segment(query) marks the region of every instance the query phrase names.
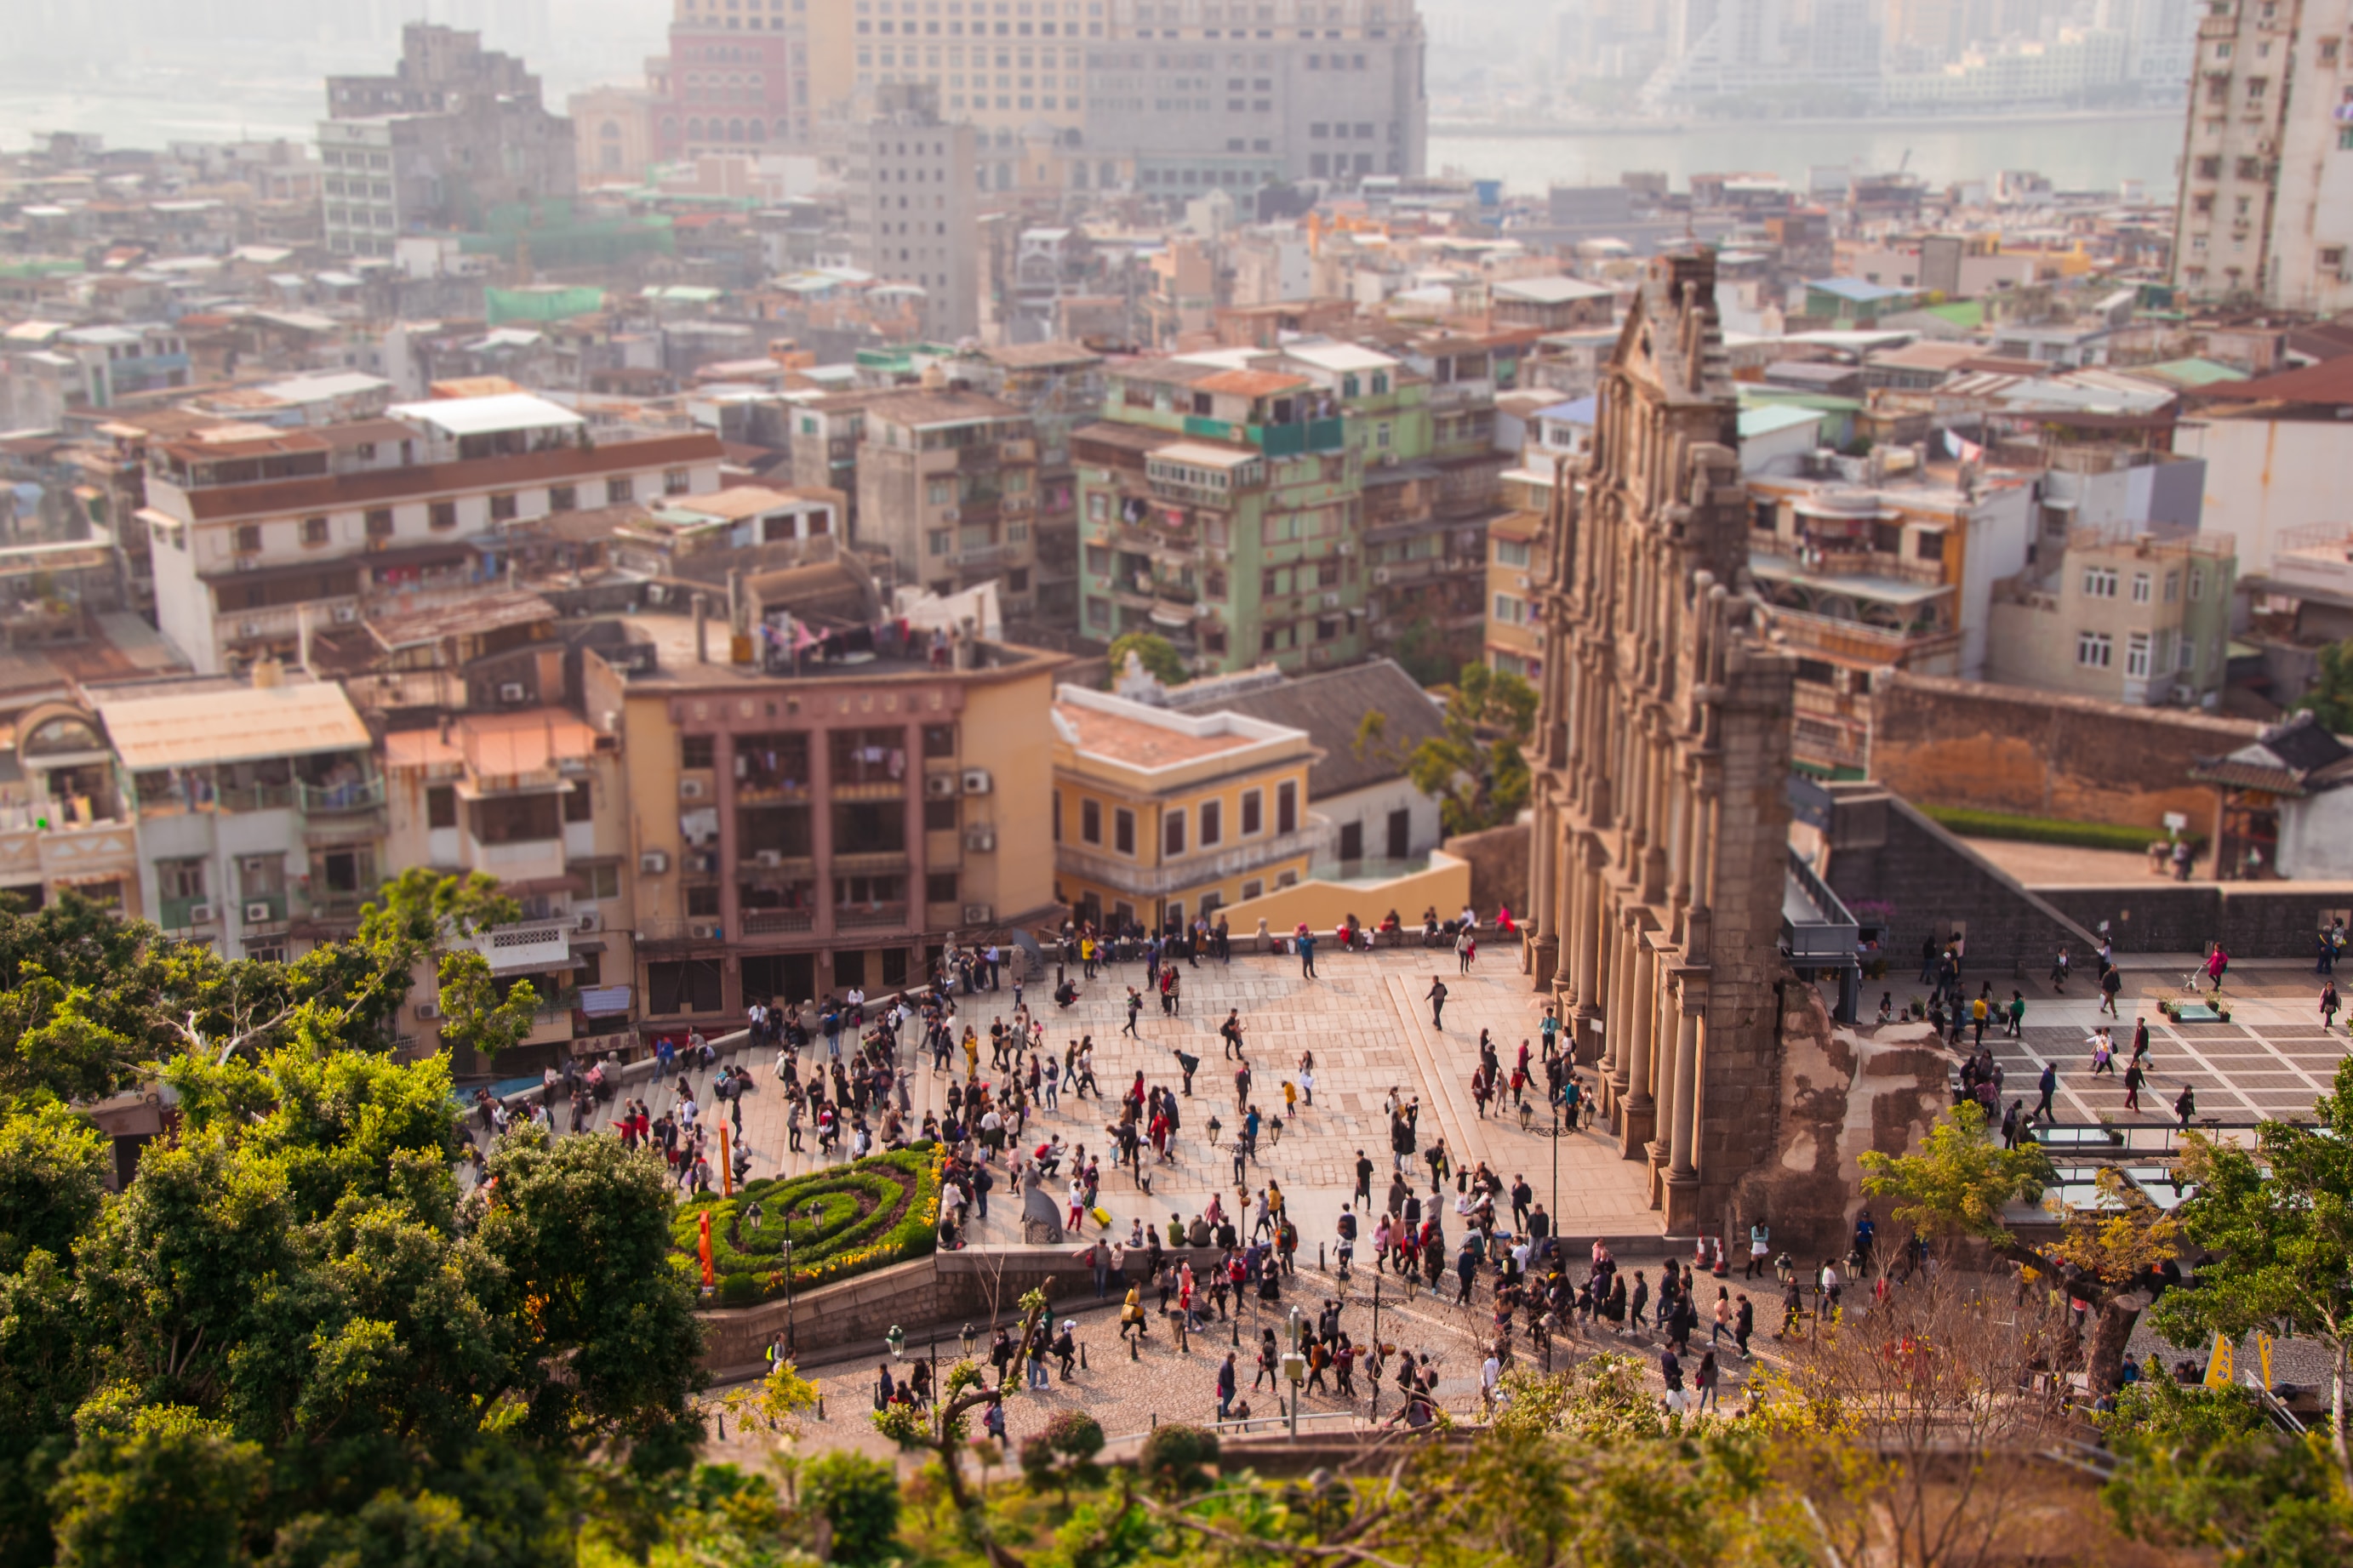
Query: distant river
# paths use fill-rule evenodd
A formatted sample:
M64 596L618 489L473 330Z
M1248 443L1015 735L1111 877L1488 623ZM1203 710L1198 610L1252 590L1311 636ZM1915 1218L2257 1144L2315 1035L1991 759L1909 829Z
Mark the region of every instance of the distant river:
M1680 188L1694 174L1746 172L1774 173L1802 188L1810 167L1838 164L1862 172L1893 172L1909 155L1908 169L1935 184L1991 176L2001 169L2034 170L2065 190L2116 190L2125 179L2142 180L2154 199L2170 195L2183 132L2179 113L2063 115L1999 120L1715 124L1675 130L1646 128L1468 134L1433 129L1429 150L1430 169L1502 179L1513 193L1537 194L1552 184L1613 184L1628 171L1660 171Z

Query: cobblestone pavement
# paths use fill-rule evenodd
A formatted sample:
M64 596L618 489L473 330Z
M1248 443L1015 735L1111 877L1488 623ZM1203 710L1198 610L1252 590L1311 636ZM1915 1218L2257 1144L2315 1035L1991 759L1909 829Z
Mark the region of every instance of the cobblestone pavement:
M1054 1008L1043 984L1025 992L1044 1011L1048 1043L1059 1057L1068 1041L1091 1035L1106 1103L1071 1097L1031 1119L1023 1142L1035 1145L1052 1134L1108 1157L1111 1107L1139 1070L1150 1085L1178 1086L1177 1048L1202 1060L1169 1164L1146 1163L1150 1196L1106 1162L1101 1201L1123 1238L1135 1217L1164 1229L1172 1212L1190 1222L1215 1189L1235 1208L1235 1069L1217 1032L1229 1008L1240 1009L1253 1079L1251 1097L1264 1114L1281 1110L1284 1078L1295 1079L1303 1052L1314 1051L1314 1094L1278 1136L1267 1131L1242 1174L1252 1194L1271 1179L1282 1187L1308 1257L1333 1239L1341 1205L1351 1199L1357 1150L1376 1161L1375 1197L1384 1194L1391 1164L1382 1099L1393 1085L1421 1102L1420 1146L1440 1136L1461 1164L1483 1160L1507 1181L1523 1173L1567 1238L1657 1237L1659 1219L1648 1205L1641 1165L1619 1159L1604 1132L1587 1130L1554 1141L1548 1117L1523 1132L1515 1116L1478 1116L1468 1088L1481 1029L1492 1030L1507 1067L1522 1039L1535 1041L1542 1003L1507 949L1460 976L1451 952L1318 953L1318 978L1302 977L1296 959L1249 956L1185 969L1180 1016L1165 1018L1152 1000L1133 1037L1123 1034L1126 985L1143 981L1140 963L1108 967L1069 1010ZM804 1173L820 1164L812 1131L799 1152L789 1152L772 1057L733 1058L751 1068L757 1089L743 1102L743 1141L754 1155L752 1177ZM948 1078L918 1060L913 1029L902 1051L916 1126L927 1110L944 1112ZM999 992L956 998L958 1035L967 1020L981 1033L985 1080L987 1029L998 1016L1011 1024L1016 1000L1010 984ZM1000 1185L988 1217L969 1226L975 1246L1018 1244L1018 1207ZM1433 1028L1423 996L1440 973L1449 987L1443 1030ZM658 1115L672 1102L676 1075L668 1083L633 1086ZM706 1117L709 1072L689 1076ZM804 1070L826 1058L821 1039L804 1058ZM1216 1147L1208 1144L1208 1121L1223 1123ZM1429 1169L1417 1159L1414 1175L1426 1186Z
M1171 1320L1155 1315L1133 1360L1119 1338L1112 1305L1057 1303L1056 1318L1076 1317L1087 1365L1042 1390L1024 1390L1017 1373L1006 1401L1008 1436L1017 1445L1065 1408L1086 1409L1113 1440L1141 1437L1157 1422L1216 1420L1216 1378L1223 1356L1235 1353L1240 1398L1250 1405L1251 1431L1272 1432L1282 1426L1282 1401L1269 1386L1251 1389L1260 1329L1279 1326L1293 1305L1311 1319L1328 1297L1343 1300L1342 1328L1361 1343L1372 1337L1374 1284L1380 1285L1379 1338L1402 1352L1430 1356L1439 1374L1438 1402L1459 1419L1478 1418L1477 1376L1490 1327L1491 1297L1482 1282L1471 1308L1454 1308L1451 1276L1442 1297L1421 1289L1401 1301L1397 1281L1357 1269L1347 1283L1304 1267L1291 1280L1279 1308L1247 1301L1239 1318L1240 1348L1234 1342L1235 1321L1215 1320L1180 1346ZM878 1337L871 1356L818 1365L808 1373L825 1394L825 1417L807 1420L802 1441L811 1447L849 1447L887 1458L895 1451L871 1426L878 1364L888 1357ZM1651 1363L1651 1382L1656 1385L1657 1336L1576 1331L1555 1336L1555 1366L1608 1350L1638 1356ZM1375 1407L1361 1376L1356 1399L1314 1391L1302 1398L1303 1434L1335 1425L1359 1429L1371 1424ZM1746 1376L1771 1354L1769 1338L1759 1333L1754 1360L1743 1360L1724 1342L1722 1398L1736 1405ZM740 1433L733 1424L710 1457L750 1460L765 1450L763 1435ZM1736 1276L1727 1284L1749 1290L1762 1324L1778 1314L1778 1295L1768 1281L1748 1288ZM1398 1409L1392 1362L1379 1397L1378 1417L1386 1422ZM1621 1256L1621 1265L1656 1280L1661 1255ZM953 1336L936 1347L943 1370L962 1355ZM931 1352L930 1344L912 1339L905 1349L909 1363ZM1532 1353L1523 1337L1517 1352L1526 1365ZM1707 1336L1694 1335L1693 1365Z

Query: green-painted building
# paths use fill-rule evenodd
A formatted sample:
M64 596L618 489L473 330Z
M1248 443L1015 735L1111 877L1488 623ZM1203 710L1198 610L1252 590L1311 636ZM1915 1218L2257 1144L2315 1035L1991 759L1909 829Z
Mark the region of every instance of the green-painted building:
M1294 672L1350 663L1366 653L1362 503L1364 457L1344 397L1288 369L1236 368L1231 353L1191 358L1122 362L1104 370L1104 418L1074 433L1073 456L1081 499L1081 632L1106 641L1130 631L1154 631L1170 639L1198 672L1229 671L1269 661Z

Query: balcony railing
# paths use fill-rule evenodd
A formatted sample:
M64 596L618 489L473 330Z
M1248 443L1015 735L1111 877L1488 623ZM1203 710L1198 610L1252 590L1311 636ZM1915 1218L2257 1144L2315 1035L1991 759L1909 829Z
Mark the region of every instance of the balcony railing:
M514 973L569 963L572 927L569 921L544 921L494 928L475 934L473 946L489 963L494 973Z
M1108 854L1074 847L1067 842L1055 847L1056 868L1142 898L1164 897L1198 884L1232 878L1288 858L1309 855L1318 847L1322 833L1304 828L1277 835L1210 854L1191 854L1157 867L1145 866Z
M298 781L295 785L297 805L308 815L329 815L373 810L385 805L385 781L379 776L329 784L312 784Z
M836 906L834 924L837 930L894 928L904 928L909 907L903 901L849 906Z
M744 935L754 936L803 932L814 929L815 911L807 909L796 910L745 910L741 915L738 925Z

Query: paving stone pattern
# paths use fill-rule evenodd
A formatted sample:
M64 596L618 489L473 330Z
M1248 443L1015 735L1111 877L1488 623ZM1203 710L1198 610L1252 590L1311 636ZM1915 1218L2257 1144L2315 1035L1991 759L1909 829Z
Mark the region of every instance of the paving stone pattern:
M1045 1016L1048 1044L1059 1056L1069 1040L1092 1035L1105 1105L1063 1094L1059 1108L1032 1117L1023 1141L1034 1145L1054 1133L1107 1157L1113 1104L1140 1069L1149 1084L1177 1087L1176 1048L1202 1058L1192 1100L1185 1101L1174 1163L1152 1167L1150 1198L1106 1161L1102 1199L1123 1238L1135 1216L1165 1228L1171 1211L1189 1221L1217 1188L1234 1208L1233 1134L1239 1125L1233 1070L1217 1031L1230 1006L1240 1010L1253 1077L1252 1098L1265 1114L1281 1109L1282 1079L1294 1077L1303 1052L1314 1053L1315 1097L1277 1137L1265 1131L1245 1177L1253 1195L1271 1178L1282 1186L1308 1255L1332 1239L1341 1205L1350 1200L1358 1148L1376 1161L1375 1198L1385 1194L1390 1161L1383 1100L1392 1085L1421 1102L1420 1146L1440 1136L1465 1166L1482 1159L1506 1179L1524 1173L1567 1237L1658 1236L1637 1164L1620 1160L1602 1131L1588 1128L1558 1140L1558 1204L1555 1205L1548 1118L1524 1133L1515 1116L1478 1116L1469 1088L1481 1028L1492 1030L1507 1068L1523 1038L1536 1042L1542 1004L1507 947L1481 957L1471 975L1460 975L1451 952L1318 952L1316 979L1303 978L1296 958L1243 955L1184 969L1180 1016L1162 1017L1156 997L1146 1004L1136 1038L1123 1035L1126 985L1143 983L1141 962L1106 967L1071 1009L1056 1009L1043 983L1024 991ZM753 1152L752 1177L803 1173L819 1165L813 1131L805 1131L803 1152L789 1152L773 1058L733 1057L754 1071L756 1090L743 1102L744 1139ZM933 1072L912 1030L902 1055L917 1127L926 1109L944 1112L948 1077ZM958 1020L974 1022L983 1040L982 1077L989 1081L986 1030L997 1016L1011 1022L1016 997L1009 983L1000 992L956 997ZM999 1187L988 1216L969 1227L976 1245L1019 1244L1018 1208ZM630 1086L659 1115L673 1100L677 1076ZM1424 994L1441 973L1450 990L1442 1031L1431 1027ZM719 1110L707 1093L713 1071L688 1074L705 1119ZM822 1039L803 1055L803 1072L826 1059ZM1223 1124L1216 1149L1208 1146L1207 1123L1213 1115ZM1413 1178L1426 1192L1429 1169L1417 1158Z

